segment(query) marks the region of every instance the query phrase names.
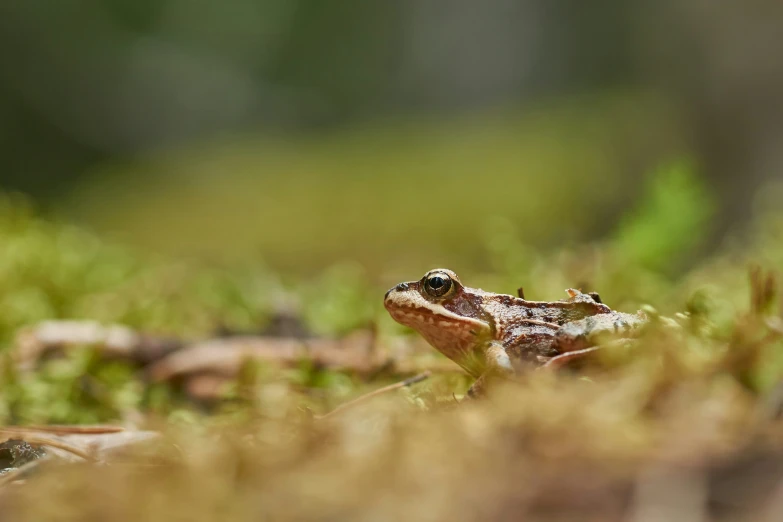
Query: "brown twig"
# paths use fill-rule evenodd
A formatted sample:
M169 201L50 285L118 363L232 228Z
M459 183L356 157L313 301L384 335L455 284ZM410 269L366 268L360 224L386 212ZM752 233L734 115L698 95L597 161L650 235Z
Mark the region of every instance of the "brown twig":
M197 343L169 355L149 365L146 370L147 374L155 383L205 372L234 376L248 360L269 361L290 365L297 364L303 360L309 360L324 367L334 369L348 369L363 373L370 371L381 363L367 348L375 341L372 332L358 331L341 339L318 338L306 339L242 336L219 339L212 339Z
M326 414L319 416L315 416L315 420L322 420L345 410L373 397L392 391L413 385L430 377L431 371L428 370L419 374L402 381L378 389L360 396L352 400L342 404Z
M0 441L4 442L8 440L15 439L22 440L32 445L47 446L65 451L78 456L90 462L98 462L97 458L86 451L60 440L39 436L26 432L11 430L7 430L4 428L0 428Z
M7 432L31 433L40 432L56 434L65 434L69 435L74 434L105 434L122 432L126 429L120 426L104 425L32 425L28 426L8 426L0 428L0 431Z
M33 369L38 360L47 353L88 346L98 351L103 357L135 361L142 364L147 364L181 348L184 344L181 340L140 333L126 326L117 324L105 324L90 320L48 320L22 329L17 332L14 356L17 363L24 371Z
M94 348L101 358L116 358L135 361L144 367L144 375L156 382L180 379L185 381L185 387L203 392L199 398L206 399L217 398L214 390L220 389L220 380L227 382L233 379L248 360L271 362L285 366L294 366L307 359L319 367L373 376L386 371L397 374L410 375L429 370L435 373L462 372L459 367L446 359L422 361L405 358L397 359L379 349L374 325L367 329L359 330L339 339L319 337L287 337L264 335L236 335L193 342L160 338L119 325L103 324L92 321L63 321L53 320L40 323L20 330L17 336L14 358L21 370L32 370L44 354L87 346ZM210 375L209 386L203 386L207 381L201 375ZM191 387L190 379L202 379Z

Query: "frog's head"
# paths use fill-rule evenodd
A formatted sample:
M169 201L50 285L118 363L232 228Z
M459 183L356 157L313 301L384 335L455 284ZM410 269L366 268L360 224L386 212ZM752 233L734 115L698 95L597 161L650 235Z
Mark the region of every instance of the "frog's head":
M476 345L490 337L493 329L491 320L483 307L484 292L463 286L456 274L449 269L435 269L428 272L419 281L400 283L385 293L384 305L394 320L417 331L434 347L452 359L457 360L472 352Z

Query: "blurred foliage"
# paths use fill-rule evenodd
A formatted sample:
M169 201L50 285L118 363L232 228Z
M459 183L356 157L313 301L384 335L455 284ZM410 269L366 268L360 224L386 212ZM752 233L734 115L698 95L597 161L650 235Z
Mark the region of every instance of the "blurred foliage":
M16 373L11 359L5 358L3 362L3 392L0 398L0 410L4 424L74 423L92 424L111 419L119 419L124 415L141 407L144 391L142 382L137 379L134 369L123 363L101 361L91 350L78 350L67 353L64 358L45 362L34 376Z
M512 222L526 243L539 248L599 237L612 227L613 219L629 205L628 194L635 192L644 174L664 158L677 157L685 149L672 108L657 97L633 90L552 99L535 107L504 106L465 116L404 118L323 132L228 136L222 141L153 154L137 161L102 165L80 186L74 188L59 201L61 214L124 243L179 256L192 255L230 262L261 259L278 272L306 274L346 260L360 262L368 271L367 276L385 284L436 263L463 269L487 268L493 262L482 253L487 224L498 218Z
M94 318L101 321L125 323L133 327L191 336L204 335L221 324L234 328L247 328L257 325L265 317L276 282L261 267L249 277L238 276L239 271L230 272L216 269L196 268L193 264L142 257L123 248L104 244L94 236L71 226L55 225L36 216L28 203L18 196L4 196L0 202L0 290L3 312L0 318L0 337L6 344L18 327L48 318Z
M683 162L667 167L654 175L646 192L647 196L641 206L619 225L614 242L614 251L633 265L660 271L673 268L694 253L694 249L704 242L709 232L708 227L715 205L699 178L695 176L691 165Z
M710 227L709 217L714 204L713 197L691 164L680 162L658 168L649 177L647 189L639 200L629 209L606 239L593 243L574 244L569 248L542 255L541 250L521 241L518 227L509 220L497 219L489 224L485 231L487 255L494 262L487 278L487 286L504 288L509 292L521 285L530 299L551 300L562 294L563 289L576 286L585 291L599 291L605 301L619 309L638 307L645 303L659 306L668 312L677 311L691 289L679 285L678 276L704 244Z
M207 265L203 262L143 255L125 248L103 242L94 235L69 225L54 224L37 216L27 200L17 195L5 195L0 200L0 296L3 312L0 316L0 339L5 345L20 327L45 319L90 318L105 322L116 322L147 331L198 338L222 328L236 331L255 330L262 328L272 311L293 307L311 322L310 326L319 334L344 332L368 321L371 315L363 272L358 266L349 264L337 265L310 279L284 280L259 263L236 263L230 266Z

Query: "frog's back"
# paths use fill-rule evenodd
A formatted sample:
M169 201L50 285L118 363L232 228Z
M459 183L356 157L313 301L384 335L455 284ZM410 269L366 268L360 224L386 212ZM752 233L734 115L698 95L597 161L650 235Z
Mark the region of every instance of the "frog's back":
M588 317L610 313L610 308L585 294L577 293L567 300L561 301L530 301L508 295L494 295L486 300L484 307L494 320L494 338L503 344L512 360L522 361L539 362L541 357L546 358L552 357L560 353L558 346L559 340L557 333L562 326Z
M486 294L491 297L485 298L484 307L495 320L497 326L523 324L530 325L539 322L559 326L591 316L608 313L612 311L607 305L597 302L590 295L577 293L567 300L557 301L530 301L509 295Z

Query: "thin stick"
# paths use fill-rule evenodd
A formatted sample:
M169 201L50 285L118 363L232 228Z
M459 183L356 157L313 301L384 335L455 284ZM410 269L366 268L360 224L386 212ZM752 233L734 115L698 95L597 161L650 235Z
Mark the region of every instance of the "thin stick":
M407 387L427 379L431 376L431 371L426 371L400 382L389 385L360 396L352 400L338 406L330 412L320 416L314 417L318 420L322 420L353 406L366 400L385 393L405 387Z
M99 460L89 453L77 447L62 441L45 437L41 437L27 433L11 431L0 429L0 433L6 433L0 439L4 442L8 440L15 439L22 440L30 444L35 445L47 446L63 450L78 456L90 462L95 462Z
M593 347L584 349L563 353L553 357L541 366L537 369L541 370L557 370L559 369L573 360L581 358L591 353L601 349L601 347Z
M27 426L10 426L0 427L0 431L11 432L21 432L25 433L42 432L56 434L108 434L126 431L124 427L111 425L29 425Z

